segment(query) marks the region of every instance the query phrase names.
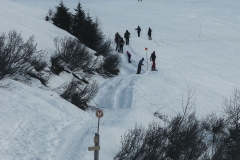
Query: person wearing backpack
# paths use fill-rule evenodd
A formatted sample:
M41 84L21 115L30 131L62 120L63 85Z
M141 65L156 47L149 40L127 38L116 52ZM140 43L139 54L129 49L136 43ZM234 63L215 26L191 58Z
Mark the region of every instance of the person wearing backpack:
M129 45L129 43L130 34L127 29L124 35L124 37L126 41L126 45Z
M153 51L152 55L151 53L150 61L152 61L152 69L150 70L155 71L156 71L156 63L155 62L156 58L155 51Z
M120 48L119 52L122 53L123 53L123 47L125 43L126 42L122 39L124 38L120 38Z

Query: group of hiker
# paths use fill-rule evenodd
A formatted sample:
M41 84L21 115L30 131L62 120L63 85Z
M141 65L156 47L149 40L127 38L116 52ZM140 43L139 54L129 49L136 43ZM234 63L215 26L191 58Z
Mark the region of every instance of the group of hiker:
M131 34L130 33L127 29L126 32L124 34L125 42L122 36L117 32L115 35L116 50L121 53L123 53L123 48L124 44L129 45L129 39ZM152 61L152 69L150 70L155 71L156 71L156 65L155 61L156 57L155 51L153 51L152 55L151 53L150 61ZM137 74L140 74L141 72L141 67L143 64L144 58L143 58L139 61L138 66ZM148 36L149 40L152 40L151 33L152 35L152 31L150 27L149 26L148 32ZM138 27L134 29L137 30L138 37L140 37L141 31L141 29L139 25ZM128 57L128 62L131 63L131 53L128 51L126 52Z
M115 36L116 50L121 53L123 53L123 47L125 43L125 42L119 33L117 32L115 35Z
M155 51L153 51L150 58L150 61L152 61L152 64L151 71L157 71L156 68L156 64L155 59L156 61L156 56ZM141 72L141 67L143 64L144 58L143 58L139 61L138 65L137 74L140 74ZM129 51L127 51L128 58L130 62L128 63L131 63L130 59L131 57L131 53L130 55Z
M127 29L126 32L124 34L125 42L122 36L117 32L115 35L116 50L121 53L123 53L123 48L124 44L129 45L129 39L131 34L130 33ZM148 30L148 36L149 40L152 40L151 33L152 35L152 31L150 27ZM138 37L140 37L141 31L141 29L139 25L135 30L137 30Z
M148 35L147 33L149 40L152 40L151 33L152 35L152 31L150 27L149 27L148 31ZM140 37L141 29L139 26L134 30L137 30L138 36L139 37Z
M127 30L126 31L124 34L125 42L124 40L118 32L115 34L115 37L116 49L118 52L123 53L123 47L126 42L126 45L129 45L130 32Z
M156 56L155 51L153 51L152 55L151 53L150 61L152 61L152 66L151 70L153 71L157 71L156 68L156 62L155 64ZM140 74L141 72L141 67L143 64L144 58L143 58L139 61L138 65L137 74Z

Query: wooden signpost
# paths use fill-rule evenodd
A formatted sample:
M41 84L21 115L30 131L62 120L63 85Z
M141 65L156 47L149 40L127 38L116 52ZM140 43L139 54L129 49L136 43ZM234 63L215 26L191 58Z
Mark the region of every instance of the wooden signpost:
M94 160L99 160L99 152L100 148L99 141L100 141L99 128L100 118L102 118L104 114L103 114L102 110L98 110L96 111L96 115L98 118L98 126L97 133L95 133L94 140L95 146L88 147L88 151L94 151Z

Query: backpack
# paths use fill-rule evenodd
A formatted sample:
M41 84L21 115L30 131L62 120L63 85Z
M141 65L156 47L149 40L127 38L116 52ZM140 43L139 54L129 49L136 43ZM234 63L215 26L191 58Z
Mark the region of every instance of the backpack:
M120 45L121 43L122 45L126 43L125 42L122 38L120 41Z

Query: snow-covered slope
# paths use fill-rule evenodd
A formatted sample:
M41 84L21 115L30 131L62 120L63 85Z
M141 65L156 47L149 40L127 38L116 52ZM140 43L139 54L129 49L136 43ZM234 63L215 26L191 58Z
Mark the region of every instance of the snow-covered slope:
M104 115L100 122L100 159L111 160L120 148L121 136L136 124L147 125L150 121L159 121L152 113L162 108L160 112L169 115L182 111L182 97L185 102L187 98L188 86L194 88L195 107L197 115L201 116L220 109L224 98L230 96L235 86L240 88L240 62L240 17L240 0L182 0L152 0L139 2L135 0L81 0L82 7L93 16L98 18L102 24L102 29L107 38L114 39L114 33L119 32L123 37L124 31L129 30L131 34L130 45L125 47L122 56L123 62L120 75L112 79L103 79L95 77L100 86L99 92L91 103L103 109ZM34 80L32 86L25 85L11 80L7 80L1 83L11 85L8 89L0 89L0 159L6 160L41 159L86 160L93 159L93 152L88 152L87 147L94 145L93 140L94 134L97 130L97 119L93 111L84 112L64 100L53 91L43 87L38 81ZM46 59L55 51L53 39L57 37L71 36L66 32L44 20L49 8L55 9L60 0L0 0L0 33L15 29L26 39L34 34L38 50L47 50ZM150 72L151 65L149 59L152 51L156 52L157 72ZM53 86L71 78L66 74L62 74L50 82ZM63 0L71 12L77 6L78 0ZM137 63L143 56L145 60L141 75L136 75ZM150 26L153 30L152 34L153 40L148 40L147 31ZM135 29L139 25L142 29L141 37L137 37ZM132 64L127 63L127 49L132 55ZM144 51L147 46L148 52Z

